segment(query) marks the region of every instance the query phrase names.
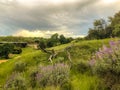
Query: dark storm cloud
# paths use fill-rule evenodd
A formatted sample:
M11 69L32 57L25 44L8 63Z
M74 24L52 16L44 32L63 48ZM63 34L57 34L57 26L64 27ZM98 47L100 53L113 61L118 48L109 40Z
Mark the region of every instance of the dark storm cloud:
M73 3L67 3L56 5L58 4L48 3L41 3L39 2L35 5L27 5L27 3L23 5L16 1L18 0L13 0L11 1L7 0L3 2L0 1L0 35L11 35L17 31L17 30L24 29L32 31L35 30L43 30L41 31L50 30L60 30L64 28L65 27L70 32L74 32L77 34L82 34L87 33L88 28L90 27L93 20L97 18L102 17L104 13L106 16L106 11L112 7L107 7L103 5L103 7L100 6L100 7L96 5L99 5L100 0L91 0L77 1ZM105 8L106 10L104 11L100 11ZM110 15L112 11L109 11Z

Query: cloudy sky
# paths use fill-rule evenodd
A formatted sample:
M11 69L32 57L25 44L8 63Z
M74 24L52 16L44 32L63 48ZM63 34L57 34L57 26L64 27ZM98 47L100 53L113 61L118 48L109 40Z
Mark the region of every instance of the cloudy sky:
M48 37L53 34L56 33L63 34L66 36L70 36L75 37L82 36L80 37L87 35L87 33L89 29L88 28L92 27L92 23L95 19L99 19L102 18L107 20L107 19L108 16L112 16L117 12L120 10L120 0L0 0L0 36L12 35L15 36L22 36L31 37L29 36L36 37Z

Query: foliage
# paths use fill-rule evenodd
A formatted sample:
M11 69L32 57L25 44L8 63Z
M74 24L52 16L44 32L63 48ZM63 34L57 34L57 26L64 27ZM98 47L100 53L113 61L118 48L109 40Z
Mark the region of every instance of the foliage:
M41 40L41 38L39 37L22 37L8 36L1 37L3 36L0 37L0 42L26 42L32 44L30 43L34 43L35 40Z
M115 29L113 31L113 35L116 36L120 37L120 24L116 24L118 25L115 25Z
M8 77L12 75L10 74L14 71L15 65L15 63L20 62L25 63L27 64L27 68L26 66L24 71L24 68L22 72L24 75L24 76L20 74L21 77L25 78L25 85L27 89L25 90L43 90L43 89L44 88L44 90L68 90L66 89L70 90L71 87L71 90L98 90L97 86L98 84L99 78L95 75L91 75L85 74L89 72L87 71L86 70L83 74L76 70L76 74L74 71L75 70L70 69L69 74L69 78L70 80L66 83L60 86L60 84L57 85L59 86L48 85L42 88L36 79L38 71L40 72L43 67L45 68L45 67L52 66L48 60L49 55L46 54L40 51L34 49L30 47L27 47L22 49L23 50L21 54L20 55L16 55L7 62L5 63L0 64L0 86L1 88L2 87L5 82L7 78ZM93 52L94 52L99 49L98 48L102 46L102 43L107 44L110 39L106 39L104 40L100 40L82 41L77 41L77 44L75 41L74 45L70 51L72 60L73 60L73 64L78 65L79 65L82 60L86 66L87 61ZM66 62L67 58L66 57L66 53L62 53L58 55L56 59L59 59L56 61L60 61L59 60L66 65L68 65L68 62ZM71 43L67 44L66 44L50 48L51 50L52 48L58 51L62 51L65 48L71 45ZM38 68L39 66L40 64L42 67ZM37 68L37 70L34 70L34 68ZM19 73L20 72L16 70L16 73L17 72ZM106 90L104 89L99 89L102 90ZM27 84L26 86L26 82L27 80ZM76 66L72 66L75 67L76 69ZM12 89L15 90L17 89ZM49 84L48 82L47 84ZM60 70L60 67L59 68Z
M13 54L21 54L22 53L22 49L19 47L15 47L12 53Z
M89 29L88 34L86 38L87 39L101 39L113 37L120 37L120 11L117 13L112 17L108 17L109 21L109 23L102 19L95 20L93 23L94 27Z
M31 80L32 80L36 79L34 80L37 81L38 86L40 87L41 85L41 87L52 86L52 85L55 86L59 86L60 85L61 86L66 83L68 82L69 78L69 71L70 69L68 65L64 64L54 64L56 65L51 66L53 65L45 66L47 67L43 66L38 69L39 70L32 73L31 74ZM31 84L33 85L37 84L36 83L35 81L34 83Z
M110 41L109 46L110 47L106 47L105 45L101 48L100 48L98 52L96 52L95 56L93 56L91 61L89 63L93 68L93 69L97 75L98 74L100 77L105 78L103 79L106 85L106 87L110 89L113 88L114 85L119 84L120 84L120 75L119 77L120 73L120 41ZM112 89L115 90L117 89Z
M42 39L39 43L38 48L43 49L47 48L46 47L46 42L43 40Z
M25 71L27 64L23 62L19 61L20 62L16 62L14 67L14 71L18 72L22 72Z
M12 73L12 74L8 79L4 87L4 89L9 90L26 90L26 81L24 77L19 73L14 73L16 72Z
M4 45L0 45L0 55L1 57L5 57L7 60L9 58L9 54L12 53L13 49L14 49L14 45L12 44L2 44Z
M74 39L72 38L67 38L63 35L60 35L60 36L56 33L54 34L49 38L47 39L43 39L39 40L41 41L37 40L34 42L38 43L38 48L44 49L47 48L57 46L63 44L69 43Z
M83 74L87 72L87 73L91 73L90 70L91 72L91 67L89 66L90 65L85 62L81 62L77 64L72 67L76 69L73 70L75 70L79 73Z
M112 29L111 26L107 25L107 22L105 20L101 19L97 20L96 19L93 23L94 27L89 29L88 34L86 38L87 39L102 39L111 37L112 33Z

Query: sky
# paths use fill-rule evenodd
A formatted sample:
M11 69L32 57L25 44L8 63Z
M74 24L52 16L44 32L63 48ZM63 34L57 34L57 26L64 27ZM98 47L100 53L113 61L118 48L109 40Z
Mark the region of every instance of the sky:
M34 37L49 37L53 34L55 33L62 34L68 37L83 37L86 35L87 35L89 28L92 28L93 26L92 24L94 20L99 19L103 19L107 20L107 17L112 16L120 10L120 0L0 0L0 36L15 36Z

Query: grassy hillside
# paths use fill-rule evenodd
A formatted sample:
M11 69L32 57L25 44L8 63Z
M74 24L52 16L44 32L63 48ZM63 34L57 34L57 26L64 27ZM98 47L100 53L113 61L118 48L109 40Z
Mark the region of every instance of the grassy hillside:
M103 39L105 40L100 40L82 41L75 41L69 44L66 44L54 47L48 49L55 49L57 51L63 50L65 48L71 45L73 45L71 49L70 50L72 60L72 64L70 63L69 62L68 58L66 57L66 53L64 52L60 53L54 60L55 63L61 63L59 62L65 63L71 66L70 75L70 83L72 90L97 90L98 87L97 86L99 79L97 76L93 75L89 75L89 72L91 71L85 71L81 73L81 70L79 70L81 62L86 63L88 63L88 60L90 60L92 54L96 52L99 48L100 47L104 44L108 44L108 42L112 39ZM7 80L13 72L15 72L16 67L16 63L22 63L26 65L25 69L22 73L23 77L24 76L29 89L27 90L33 90L29 84L29 81L30 71L33 70L38 67L42 65L43 66L51 65L50 61L48 61L49 55L40 51L41 50L36 50L30 47L24 48L22 54L18 55L14 55L16 56L8 60L9 61L1 64L0 65L0 84L1 90L4 84L5 84ZM44 87L45 90L60 90L60 86L47 86L49 87ZM64 90L68 90L70 89L66 89ZM39 88L35 89L36 90ZM40 90L40 88L38 89Z

